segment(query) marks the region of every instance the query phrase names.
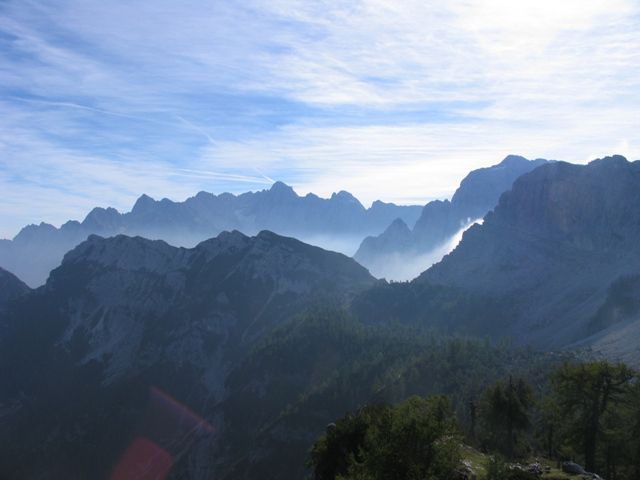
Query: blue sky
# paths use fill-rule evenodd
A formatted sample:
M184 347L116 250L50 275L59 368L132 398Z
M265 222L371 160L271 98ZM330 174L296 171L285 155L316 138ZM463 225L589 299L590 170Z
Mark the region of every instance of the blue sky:
M94 206L113 206L126 212L141 193L181 200L201 190L238 192L266 188L277 178L293 185L299 193L350 190L366 204L377 198L402 203L423 203L430 199L448 197L468 170L494 164L509 153L582 162L616 152L640 159L640 3L634 0L510 0L299 1L285 0L204 1L60 0L50 1L6 0L0 3L0 185L0 237L12 237L24 224L45 221L58 225L67 219L81 219Z

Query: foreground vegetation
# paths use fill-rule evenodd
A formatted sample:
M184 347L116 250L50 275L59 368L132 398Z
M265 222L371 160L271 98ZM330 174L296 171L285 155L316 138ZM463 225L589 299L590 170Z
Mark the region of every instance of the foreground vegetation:
M586 471L596 473L609 480L640 479L640 388L638 374L625 365L599 361L586 363L564 363L549 375L549 390L537 396L530 384L522 378L510 377L488 386L477 402L470 400L471 422L460 422L446 396L412 397L394 406L388 404L368 405L329 425L326 433L317 440L312 448L309 461L315 480L407 480L463 478L479 477L488 480L548 478L567 478L559 470L551 468L554 462L576 461L584 465Z
M308 471L303 464L311 445L330 423L363 405L398 404L413 396L443 395L447 397L450 408L462 432L473 431L472 405L478 405L486 387L512 374L527 381L538 396L547 388L547 376L562 363L576 358L568 353L542 353L503 342L496 344L486 339L451 335L399 324L368 324L339 309L319 307L282 325L265 337L230 374L226 384L229 392L224 407L226 447L240 458L230 466L229 478L303 478Z

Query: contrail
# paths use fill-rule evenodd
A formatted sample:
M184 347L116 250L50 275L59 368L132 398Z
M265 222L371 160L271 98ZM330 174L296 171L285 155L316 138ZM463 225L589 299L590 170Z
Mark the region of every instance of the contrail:
M182 172L186 175L191 176L205 176L227 180L252 183L270 184L275 182L273 180L265 176L253 176L218 172L207 170L203 170L183 168L179 168L175 169L169 169L169 172Z
M31 99L15 96L10 96L11 99L26 103L38 104L51 106L84 110L107 115L121 117L146 122L168 126L175 126L175 124L170 122L166 122L150 118L112 111L71 102L52 101L39 99Z
M210 143L215 145L215 143L213 139L208 133L198 126L180 116L176 115L176 118L185 124L206 137Z
M271 178L268 176L258 168L257 167L253 167L256 172L263 178L265 179L270 183L275 183L275 180Z

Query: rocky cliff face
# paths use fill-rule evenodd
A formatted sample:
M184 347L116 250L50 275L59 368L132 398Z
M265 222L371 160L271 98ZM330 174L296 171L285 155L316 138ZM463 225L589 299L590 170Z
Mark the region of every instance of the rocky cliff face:
M608 290L619 279L640 273L640 209L640 162L629 162L619 155L594 161L585 166L573 165L562 162L547 164L519 178L514 184L512 190L503 194L496 209L487 215L483 225L470 228L457 248L425 273L416 281L450 286L499 300L513 318L507 333L526 342L548 347L568 344L593 334L593 323L588 324L606 300Z
M0 476L11 478L31 478L37 472L50 471L55 478L97 478L105 475L144 422L149 388L162 392L179 392L185 413L188 408L214 422L218 433L224 423L224 412L220 406L227 395L226 378L234 364L268 331L314 303L341 302L375 282L365 269L350 258L265 231L252 238L235 231L208 240L191 249L172 247L164 242L121 236L105 239L94 235L66 255L61 266L52 272L46 285L27 295L2 316L6 328L0 340L2 365L12 365L0 373L0 402L2 406L0 442L6 454L0 462ZM199 447L189 449L191 457L183 463L189 478L209 478L215 466L218 436L209 430L205 436L197 439ZM18 460L33 455L30 462ZM180 453L167 446L177 457Z
M409 262L432 260L431 256L424 257L427 253L440 247L459 231L475 220L481 219L488 212L495 207L501 194L510 189L516 178L547 162L541 159L530 161L521 156L510 155L497 165L472 171L463 180L450 201L432 201L426 205L412 230L400 232L397 224L392 224L380 235L367 237L360 246L354 258L380 276L386 276L392 279L396 279L393 275L394 266L398 261ZM422 271L430 266L432 262L423 266ZM391 267L385 269L385 264Z
M59 265L64 254L92 234L107 236L122 234L164 240L173 245L192 246L223 231L237 230L252 235L264 229L302 239L350 254L348 244L361 241L365 236L382 231L390 222L399 217L410 224L414 224L422 208L418 206L402 206L376 201L368 210L350 193L342 191L325 200L311 193L300 198L290 186L278 181L268 190L237 195L226 193L218 195L201 192L183 202L174 202L167 199L157 201L144 194L138 199L130 212L122 214L112 208L94 208L82 222L69 221L58 229L48 224L26 226L12 241L0 241L0 265L16 273L32 286L42 285L52 269Z

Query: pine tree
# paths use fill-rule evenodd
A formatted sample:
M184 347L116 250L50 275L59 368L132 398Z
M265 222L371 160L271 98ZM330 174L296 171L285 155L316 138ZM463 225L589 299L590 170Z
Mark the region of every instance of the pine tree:
M488 388L485 392L481 409L481 414L487 433L487 439L492 446L500 450L509 458L513 458L520 433L526 431L531 425L529 412L533 404L533 396L531 387L522 379L515 380L510 376L507 382L498 382Z
M559 411L566 440L577 450L584 454L585 468L589 471L596 471L596 458L598 450L604 440L605 419L612 420L607 414L617 410L629 391L635 373L624 364L611 364L605 361L578 364L565 364L552 375L553 398ZM611 452L607 453L606 448L603 456L611 458Z

